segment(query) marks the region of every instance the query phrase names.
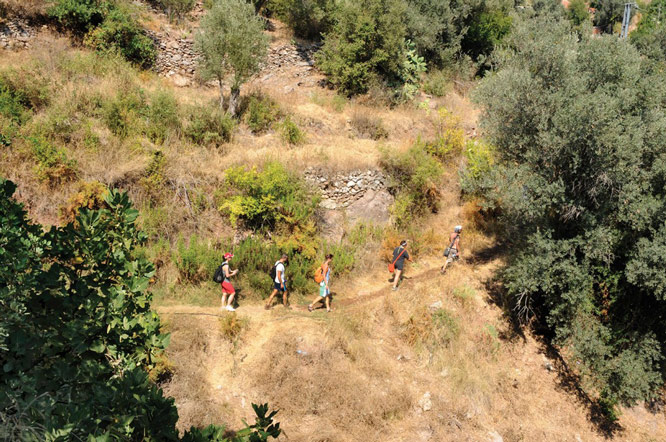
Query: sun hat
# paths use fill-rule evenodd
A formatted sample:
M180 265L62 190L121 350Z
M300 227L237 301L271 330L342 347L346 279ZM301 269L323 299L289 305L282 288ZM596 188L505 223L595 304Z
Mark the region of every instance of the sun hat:
M228 259L233 257L234 255L231 253L225 253L224 255L224 259Z
M457 234L458 233L462 230L462 226L461 225L456 225L458 226L455 226L454 230Z

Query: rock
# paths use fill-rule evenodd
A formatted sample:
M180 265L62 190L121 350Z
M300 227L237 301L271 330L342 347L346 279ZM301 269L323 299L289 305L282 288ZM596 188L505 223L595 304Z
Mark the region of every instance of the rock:
M330 199L323 199L320 204L321 207L325 209L332 210L333 210L337 209L337 205L336 202Z
M385 190L376 191L372 190L368 190L360 198L350 205L347 212L349 219L353 222L364 220L365 221L372 221L381 224L386 224L389 220L389 208L393 201L393 197Z
M429 306L429 309L434 311L442 308L443 306L443 305L441 300L435 302Z
M449 370L446 368L445 368L441 370L440 375L440 376L444 377L448 377L449 373Z
M321 214L321 218L320 220L322 228L322 236L326 239L332 242L338 242L342 239L344 232L344 222L343 212L336 210L323 210Z
M431 396L430 392L426 392L423 396L418 402L419 407L425 412L429 411L432 409L432 405Z
M186 78L181 75L176 74L178 75L174 75L171 77L174 85L178 87L185 87L189 85L190 81Z
M549 371L554 371L554 367L550 361L546 361L544 364L544 367Z
M400 354L399 356L398 354L397 360L400 361L409 361L409 358L407 356Z
M490 431L488 434L489 437L488 442L503 442L503 439L501 435L495 431Z

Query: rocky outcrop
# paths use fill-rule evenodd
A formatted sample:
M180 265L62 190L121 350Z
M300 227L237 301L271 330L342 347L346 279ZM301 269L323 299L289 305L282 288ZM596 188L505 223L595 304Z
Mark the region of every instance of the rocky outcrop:
M388 179L381 171L377 170L356 171L348 173L341 173L329 174L321 169L311 168L307 168L304 173L305 179L316 186L320 189L323 197L321 204L322 207L329 210L348 207L353 203L365 196L366 192L371 190L375 192L381 191L386 189L388 183Z
M18 18L0 22L0 49L6 49L15 50L29 48L31 44L31 40L37 35L37 28L33 26L26 20Z

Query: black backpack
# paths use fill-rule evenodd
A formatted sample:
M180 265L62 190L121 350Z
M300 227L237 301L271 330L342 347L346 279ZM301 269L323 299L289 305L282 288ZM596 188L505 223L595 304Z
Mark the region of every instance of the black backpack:
M272 282L273 280L274 282L277 275L277 269L276 271L277 264L275 264L268 273L271 278Z
M214 283L219 283L223 282L224 278L223 266L227 264L226 260L217 268L214 274L213 279Z

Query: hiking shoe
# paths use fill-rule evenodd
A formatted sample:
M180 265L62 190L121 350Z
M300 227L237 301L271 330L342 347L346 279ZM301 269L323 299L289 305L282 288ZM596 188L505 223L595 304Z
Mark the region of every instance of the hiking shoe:
M235 310L235 308L234 308L230 305L229 304L226 308L227 311L234 312Z
M397 291L398 289L398 287L392 287L392 291Z
M264 308L266 310L270 310L270 306L269 305L265 305Z

